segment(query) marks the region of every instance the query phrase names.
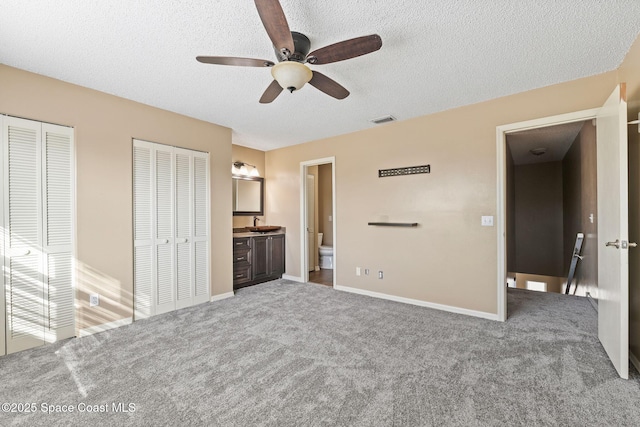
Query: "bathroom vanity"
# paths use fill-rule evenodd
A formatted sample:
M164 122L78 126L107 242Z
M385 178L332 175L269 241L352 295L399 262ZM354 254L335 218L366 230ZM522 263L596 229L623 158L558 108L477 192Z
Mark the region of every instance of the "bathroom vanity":
M280 278L285 270L285 233L283 229L267 232L253 232L246 230L234 230L233 245L233 288L236 289Z

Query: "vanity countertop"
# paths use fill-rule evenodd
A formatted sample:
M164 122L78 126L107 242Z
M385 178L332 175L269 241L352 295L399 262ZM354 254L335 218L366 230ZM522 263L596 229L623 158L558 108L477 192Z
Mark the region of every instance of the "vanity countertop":
M286 229L283 227L278 230L274 231L262 232L254 232L241 228L233 228L233 238L244 237L249 237L265 235L274 235L285 234Z

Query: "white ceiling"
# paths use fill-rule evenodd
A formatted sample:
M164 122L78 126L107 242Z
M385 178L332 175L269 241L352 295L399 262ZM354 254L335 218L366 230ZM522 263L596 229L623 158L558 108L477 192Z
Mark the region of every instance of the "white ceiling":
M563 159L585 123L584 121L532 129L518 132L507 135L507 143L509 146L514 163L516 165L561 161ZM529 151L540 148L546 149L546 153L536 156Z
M3 0L0 9L0 62L9 65L232 128L234 143L264 150L296 144L373 127L369 120L390 114L402 120L612 70L618 66L640 31L640 0L438 0L368 0L280 1L291 29L308 35L313 49L354 37L376 33L384 40L382 50L365 56L332 64L311 66L345 86L352 94L343 101L336 100L307 85L293 94L284 92L271 104L262 105L257 102L272 80L269 69L207 65L195 61L197 55L237 56L276 60L271 45L252 0L29 0Z

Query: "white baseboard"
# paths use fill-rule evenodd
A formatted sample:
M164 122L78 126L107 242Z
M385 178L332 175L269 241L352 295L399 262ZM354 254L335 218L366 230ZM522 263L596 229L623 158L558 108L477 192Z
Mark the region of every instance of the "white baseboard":
M93 326L88 328L80 329L79 333L79 337L83 337L91 335L113 329L131 324L134 320L130 317L98 325Z
M640 359L637 358L630 350L629 355L629 357L632 363L639 372L640 372Z
M304 281L302 278L302 277L287 275L286 274L282 275L282 277L283 279L301 283L304 283Z
M347 292L383 299L429 308L435 309L448 312L466 315L491 320L498 321L498 315L496 314L489 313L440 304L419 300L396 296L387 294L364 290L356 288L334 285L334 289Z
M227 293L216 295L215 295L210 298L210 302L213 302L223 300L234 296L235 295L234 292L227 292Z

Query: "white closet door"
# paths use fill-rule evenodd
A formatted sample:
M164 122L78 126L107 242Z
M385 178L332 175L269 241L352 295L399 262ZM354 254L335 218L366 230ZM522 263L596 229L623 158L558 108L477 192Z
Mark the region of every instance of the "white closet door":
M209 157L208 153L195 152L193 156L194 183L193 202L193 212L194 224L192 240L193 244L194 261L192 265L193 269L194 285L194 304L196 304L209 301L210 296L209 271L209 170Z
M75 336L74 318L73 257L73 147L72 142L73 132L71 128L42 123L42 148L43 172L42 176L43 200L43 238L42 242L43 262L43 272L45 312L45 341L50 342Z
M6 355L6 328L5 293L4 261L5 259L5 233L4 210L5 203L4 196L5 193L4 184L0 185L0 268L3 270L0 270L0 356ZM0 178L3 183L6 182L5 171L5 151L4 149L6 137L5 119L3 115L0 115Z
M43 269L40 243L42 239L41 214L42 210L41 187L41 162L39 144L41 137L41 123L10 117L6 117L3 128L4 138L4 214L3 218L4 240L4 268L6 319L6 340L7 354L44 344L44 303Z
M192 247L192 221L192 205L193 201L192 180L192 161L193 157L190 150L186 150L175 148L175 192L176 202L175 206L176 220L175 224L176 240L176 308L181 308L193 305Z
M153 290L155 281L154 276L155 243L153 238L155 226L154 221L154 205L153 188L155 172L155 158L152 144L142 141L135 140L133 149L134 169L133 183L134 201L134 292L135 296L134 303L134 316L136 320L147 318L154 314L154 307Z
M208 301L210 297L209 280L209 213L208 154L134 139L134 297L135 317L139 319Z
M155 314L159 314L174 310L176 297L175 281L174 250L175 241L174 236L174 158L171 147L164 147L157 144L155 152L155 211L156 225L155 229L156 255L155 263L156 267L155 288Z

